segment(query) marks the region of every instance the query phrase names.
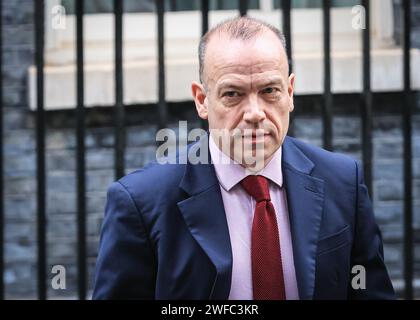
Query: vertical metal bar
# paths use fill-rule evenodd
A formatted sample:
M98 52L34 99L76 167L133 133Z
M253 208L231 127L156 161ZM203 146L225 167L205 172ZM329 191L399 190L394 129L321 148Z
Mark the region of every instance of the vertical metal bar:
M219 9L217 10L221 10L225 8L224 5L224 1L222 0L217 0L216 6L216 10Z
M175 0L170 0L170 11L177 11L177 1Z
M239 8L240 16L245 16L247 14L248 6L248 0L239 0Z
M363 93L361 117L362 125L362 147L364 170L365 179L371 198L373 198L372 177L372 103L371 80L370 68L371 64L370 47L371 47L370 40L370 0L362 0L361 4L365 9L365 28L362 33L363 39L362 38L363 58Z
M323 115L323 142L324 148L328 150L332 150L332 105L331 82L331 36L330 11L331 5L330 0L325 0L322 7L323 15L323 33L324 55L324 74Z
M37 238L38 270L37 274L38 286L38 297L41 301L46 299L46 182L45 159L45 124L44 101L44 14L45 5L44 0L37 0L35 3L35 44L35 59L37 74L37 88L36 133L37 163Z
M411 65L410 53L411 43L411 0L403 0L404 23L403 32L403 67L404 89L403 125L404 147L404 280L405 284L404 299L413 299L413 230L412 225L413 221L412 212L412 206L413 202L412 195L412 126L411 122L412 118L411 101L411 77L410 73Z
M293 73L292 62L292 48L291 27L291 0L282 0L282 24L283 32L285 36L286 40L286 52L288 57L289 63L289 73Z
M84 141L85 135L85 120L84 97L84 65L83 30L83 14L84 0L76 0L76 46L77 68L77 108L76 113L77 119L77 127L76 131L77 139L77 158L76 162L77 172L77 218L78 230L77 234L78 246L78 295L80 300L84 300L86 297L86 242L85 238L86 230L86 214L85 191L85 145Z
M4 139L3 130L3 78L4 77L0 76L0 300L4 300L4 221L4 207L3 203L4 195L4 184L3 179L4 175L3 170L4 170L3 159L3 137ZM2 13L3 1L0 1L0 52L3 52L2 27L3 21L2 17ZM3 67L2 69L3 59L0 55L0 75L4 74L3 73Z
M122 49L123 27L122 23L123 5L123 0L114 0L115 31L115 173L116 179L121 178L124 174L125 137L125 129L124 125L125 121L125 111L123 103L123 65L122 61L123 55Z
M209 27L209 0L201 0L201 18L202 16L201 23L201 32L202 36L208 31ZM205 130L208 130L208 123L206 120L202 119L200 120L201 124L201 128Z
M208 20L209 12L209 0L201 0L201 18L202 16L201 34L203 35L208 31L209 25L209 18Z
M157 19L158 41L158 99L159 121L159 129L166 127L167 121L167 113L165 85L165 72L164 49L164 4L163 0L156 0L157 12Z
M282 27L283 31L286 41L286 53L288 58L289 70L290 75L293 71L292 46L291 21L291 0L282 0ZM294 137L294 113L290 113L290 124L288 134Z

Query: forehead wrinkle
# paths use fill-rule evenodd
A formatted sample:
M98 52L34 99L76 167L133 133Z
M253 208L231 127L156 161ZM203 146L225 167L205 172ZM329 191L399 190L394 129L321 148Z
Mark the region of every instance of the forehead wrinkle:
M256 63L244 64L238 64L232 63L228 65L223 65L221 66L215 65L214 69L213 76L218 79L228 77L234 77L242 81L243 76L248 76L255 77L261 74L270 73L280 73L282 72L280 64L275 65L271 68L264 68L269 63L265 63L255 64ZM231 71L228 69L232 69ZM227 70L224 72L222 71Z
M258 88L274 84L280 84L282 87L285 83L285 82L282 76L276 72L274 75L272 71L268 71L264 72L255 73L251 74L251 73L245 75L231 74L227 74L222 76L217 83L217 87L220 89L227 87L242 89L247 88ZM264 74L269 73L271 74Z

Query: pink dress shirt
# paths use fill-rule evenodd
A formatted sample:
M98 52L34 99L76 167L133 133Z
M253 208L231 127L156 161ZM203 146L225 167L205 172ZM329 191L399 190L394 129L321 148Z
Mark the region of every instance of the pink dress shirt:
M229 296L230 300L253 300L251 260L251 235L253 215L255 210L255 201L238 183L249 174L245 169L222 152L210 137L209 142L210 152L220 187L229 230L233 259L231 288ZM286 296L288 300L299 300L294 261L290 227L286 196L283 181L281 161L282 157L282 150L280 146L269 163L258 174L268 178L270 182L269 189L272 202L275 208L279 232Z

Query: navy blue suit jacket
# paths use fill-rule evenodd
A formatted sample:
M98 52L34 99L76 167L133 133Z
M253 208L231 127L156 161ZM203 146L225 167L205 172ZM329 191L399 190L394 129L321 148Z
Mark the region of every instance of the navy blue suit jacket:
M232 253L228 228L218 181L212 164L159 164L155 163L132 173L113 183L109 189L98 255L93 295L93 299L227 299L230 291L232 266ZM348 157L323 150L286 136L282 153L282 167L290 219L294 259L300 299L394 299L394 291L384 264L381 234L375 222L374 215L360 164ZM351 285L353 265L362 265L366 271L366 289L354 290Z

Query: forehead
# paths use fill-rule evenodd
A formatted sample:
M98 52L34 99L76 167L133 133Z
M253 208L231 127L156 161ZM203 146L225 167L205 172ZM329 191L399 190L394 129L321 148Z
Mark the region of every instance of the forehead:
M218 82L228 78L236 79L240 80L252 76L254 80L258 78L264 78L269 75L279 75L287 77L288 67L287 59L284 48L276 35L270 31L266 31L249 40L233 39L224 33L218 33L212 36L207 45L205 59L205 67L204 72L208 81L213 82Z

